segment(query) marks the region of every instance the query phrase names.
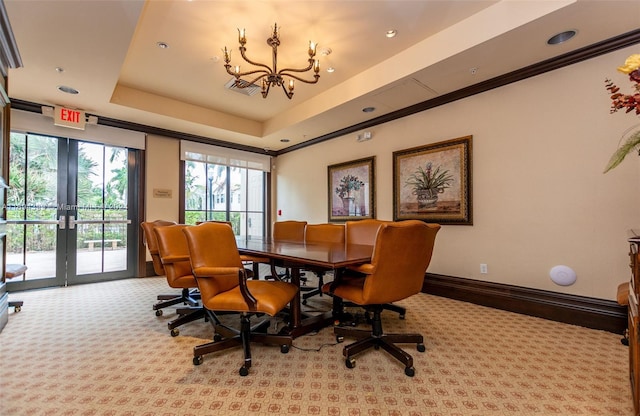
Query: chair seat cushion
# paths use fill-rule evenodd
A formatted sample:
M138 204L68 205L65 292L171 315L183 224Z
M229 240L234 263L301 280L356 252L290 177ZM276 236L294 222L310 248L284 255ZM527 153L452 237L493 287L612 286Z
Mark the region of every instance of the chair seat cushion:
M366 278L364 277L349 276L343 278L332 294L336 296L359 305L364 305L363 293L363 289ZM330 282L323 285L322 289L323 293L331 293L331 286L333 282Z
M5 269L5 278L9 279L17 277L23 275L27 269L27 266L26 266L22 264L6 264Z
M197 281L193 275L184 275L176 278L172 280L168 281L170 287L174 288L183 289L185 288L190 289L198 287Z
M271 316L275 315L279 312L291 301L298 291L298 287L288 282L272 281L248 280L247 285L249 291L253 297L257 300L256 311L250 311L242 296L239 286L225 292L219 294L207 300L203 299L207 308L211 310L218 311L247 312L256 312L265 313Z

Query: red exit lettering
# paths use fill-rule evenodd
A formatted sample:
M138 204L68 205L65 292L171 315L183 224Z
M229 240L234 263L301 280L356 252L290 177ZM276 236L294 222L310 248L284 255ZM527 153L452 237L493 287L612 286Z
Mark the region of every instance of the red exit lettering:
M70 110L71 109L62 108L60 117L62 121L67 121L75 123L79 123L80 121L80 111Z

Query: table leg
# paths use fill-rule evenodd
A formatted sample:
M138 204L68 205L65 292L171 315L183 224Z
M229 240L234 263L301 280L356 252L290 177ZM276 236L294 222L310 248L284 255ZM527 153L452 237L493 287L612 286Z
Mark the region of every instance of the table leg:
M301 298L300 291L298 291L292 300L290 304L291 320L290 324L291 328L291 333L294 334L297 332L301 325ZM296 267L291 267L290 269L291 277L290 275L291 283L299 287L300 285L300 268Z
M327 326L332 325L334 320L332 310L321 314L303 318L301 307L301 296L299 290L290 303L290 309L291 321L288 328L284 330L293 338L306 334L310 332L319 330ZM286 266L291 268L291 282L299 287L300 285L300 268L296 267Z

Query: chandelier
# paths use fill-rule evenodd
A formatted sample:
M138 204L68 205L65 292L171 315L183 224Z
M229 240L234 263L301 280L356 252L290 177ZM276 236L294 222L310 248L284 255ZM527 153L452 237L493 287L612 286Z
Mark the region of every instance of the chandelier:
M310 41L308 52L309 57L307 66L303 68L287 68L278 70L277 57L277 50L280 43L278 25L274 24L272 36L267 39L267 43L272 49L272 67L267 65L250 60L246 55L246 44L245 29L238 29L239 48L241 56L246 62L256 67L265 68L263 69L256 69L244 72L240 72L240 66L233 66L230 64L231 56L230 58L231 51L225 46L224 51L225 68L228 73L236 78L235 83L235 88L246 88L261 83L261 91L263 98L267 97L271 86L277 86L281 87L288 98L291 99L294 93L294 79L305 83L314 84L318 82L319 76L319 60L315 59L317 44ZM313 69L314 72L313 80L309 80L301 78L293 73L303 73ZM243 81L240 78L245 76L256 76L252 81Z

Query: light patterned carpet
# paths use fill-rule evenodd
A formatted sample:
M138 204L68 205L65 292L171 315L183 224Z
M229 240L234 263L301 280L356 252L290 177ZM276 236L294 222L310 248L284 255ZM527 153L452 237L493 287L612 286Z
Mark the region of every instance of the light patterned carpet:
M409 309L405 321L392 312L383 313L385 331L420 331L425 337L426 353L417 352L414 345L406 345L406 350L414 356L415 378L405 377L403 367L381 350L371 350L359 355L355 369L347 369L331 328L296 339L289 354L281 354L279 348L252 344L253 366L248 377L238 376L243 354L239 348L205 356L201 366L192 365L192 347L212 339L210 323L198 322L181 327L179 337L171 338L165 324L176 316L169 311L157 318L151 308L157 294L170 292L163 278L142 278L10 294L10 298L25 300L21 313L10 312L9 323L0 335L0 416L50 415L316 415L347 416L408 415L415 416L502 415L633 415L628 378L628 349L619 342L620 335L543 320L420 293L401 303ZM324 308L326 297L309 299L310 307Z

